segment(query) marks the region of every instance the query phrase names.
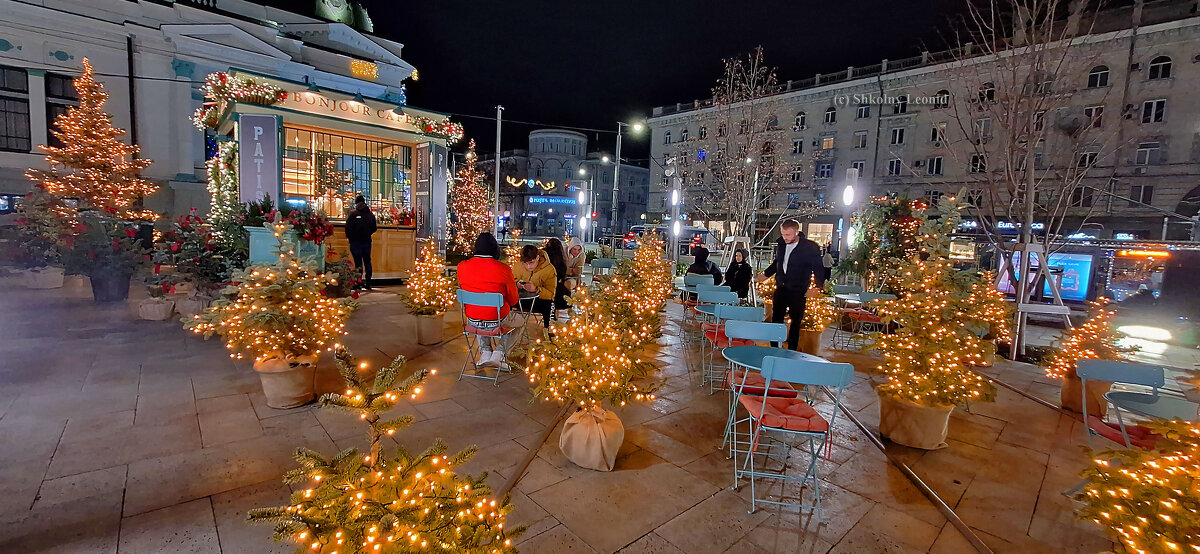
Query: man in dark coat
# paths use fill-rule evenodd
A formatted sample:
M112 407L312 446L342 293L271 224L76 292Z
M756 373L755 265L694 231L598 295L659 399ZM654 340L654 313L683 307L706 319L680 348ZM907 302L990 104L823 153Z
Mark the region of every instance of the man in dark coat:
M368 290L372 289L371 279L372 275L371 255L372 241L371 237L377 230L376 218L364 200L363 196L359 195L355 198L356 208L348 214L345 227L345 232L356 269L363 275L363 286Z
M776 288L773 298L773 322L783 323L787 314L791 316L791 323L788 333L788 349L797 350L801 322L804 316L806 297L810 294L817 294L825 279L821 248L818 244L805 238L799 229L799 223L794 220L786 220L781 225L781 237L777 242L772 263L756 279L761 282L771 276L776 276ZM810 290L811 282L815 276L817 289Z

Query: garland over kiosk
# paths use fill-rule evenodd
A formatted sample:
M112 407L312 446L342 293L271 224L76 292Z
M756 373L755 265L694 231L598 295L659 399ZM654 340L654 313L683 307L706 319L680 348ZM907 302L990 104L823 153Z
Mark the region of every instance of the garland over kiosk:
M439 113L408 106L403 92L379 100L240 70L210 74L206 89L223 91L196 114L197 125L214 129L219 139L237 141L239 197L245 203L267 196L295 206L307 205L325 212L337 225L342 226L357 194L363 196L376 214L380 229L373 237L372 255L375 278L406 278L415 260L417 238L433 238L443 245L446 237L449 146L463 137L462 127ZM328 247L347 255L349 245L340 229L329 241Z

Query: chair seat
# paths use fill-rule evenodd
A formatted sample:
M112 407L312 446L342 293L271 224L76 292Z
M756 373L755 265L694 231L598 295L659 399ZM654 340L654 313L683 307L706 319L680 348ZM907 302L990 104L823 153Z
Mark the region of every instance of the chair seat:
M806 432L827 432L829 428L829 423L806 402L798 398L767 397L765 403L765 410L763 397L742 395L739 400L743 407L750 413L752 417L760 421L763 426Z
M873 313L861 310L856 310L845 313L847 316L853 320L860 322L873 323L882 323L881 317Z
M702 330L706 331L714 331L721 330L723 331L724 327L724 323L718 323L706 322L701 325Z
M463 324L464 332L481 336L495 337L501 335L501 328L498 326L491 329L482 329L470 324Z
M1130 441L1130 446L1150 450L1154 448L1160 436L1144 426L1136 425L1126 425L1125 429ZM1119 426L1106 422L1095 416L1088 416L1088 426L1098 434L1119 444L1125 444Z
M717 348L724 348L732 346L736 346L755 345L754 341L746 339L731 339L724 334L723 331L718 334L716 330L704 332L705 338Z
M799 394L789 383L777 382L769 391L765 391L766 384L765 379L760 373L752 372L745 376L743 371L735 370L730 373L728 387L736 391L739 387L742 394L761 397L765 394L771 397L796 398Z

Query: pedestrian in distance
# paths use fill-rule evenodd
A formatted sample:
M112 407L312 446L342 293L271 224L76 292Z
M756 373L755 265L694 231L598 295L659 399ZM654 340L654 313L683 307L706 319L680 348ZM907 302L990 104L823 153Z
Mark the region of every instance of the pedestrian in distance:
M377 230L377 221L362 195L355 197L356 208L348 214L345 226L345 234L349 242L349 247L356 270L361 276L363 287L368 290L372 290L372 269L371 260L372 236Z
M772 320L777 323L783 323L789 314L791 321L787 337L787 347L791 350L797 350L800 326L804 316L806 297L818 294L825 281L823 258L820 246L816 243L805 238L797 221L789 219L781 224L781 237L776 243L772 263L756 279L760 282L772 276L776 276L776 288L773 298ZM815 276L817 288L809 288Z

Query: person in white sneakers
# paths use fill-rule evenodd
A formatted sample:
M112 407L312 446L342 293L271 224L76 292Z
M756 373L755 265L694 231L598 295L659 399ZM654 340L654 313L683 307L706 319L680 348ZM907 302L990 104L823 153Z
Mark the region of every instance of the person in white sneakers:
M490 293L501 293L505 299L500 309L469 305L465 307L466 323L485 332L499 327L504 331L523 325L523 318L509 308L519 302L519 295L511 268L499 260L500 248L492 232L480 233L476 241L473 256L458 265L459 288L469 292ZM506 354L510 349L515 334L501 334L498 341L500 349L493 349L492 338L479 337L480 355L476 366L491 365L507 371Z

